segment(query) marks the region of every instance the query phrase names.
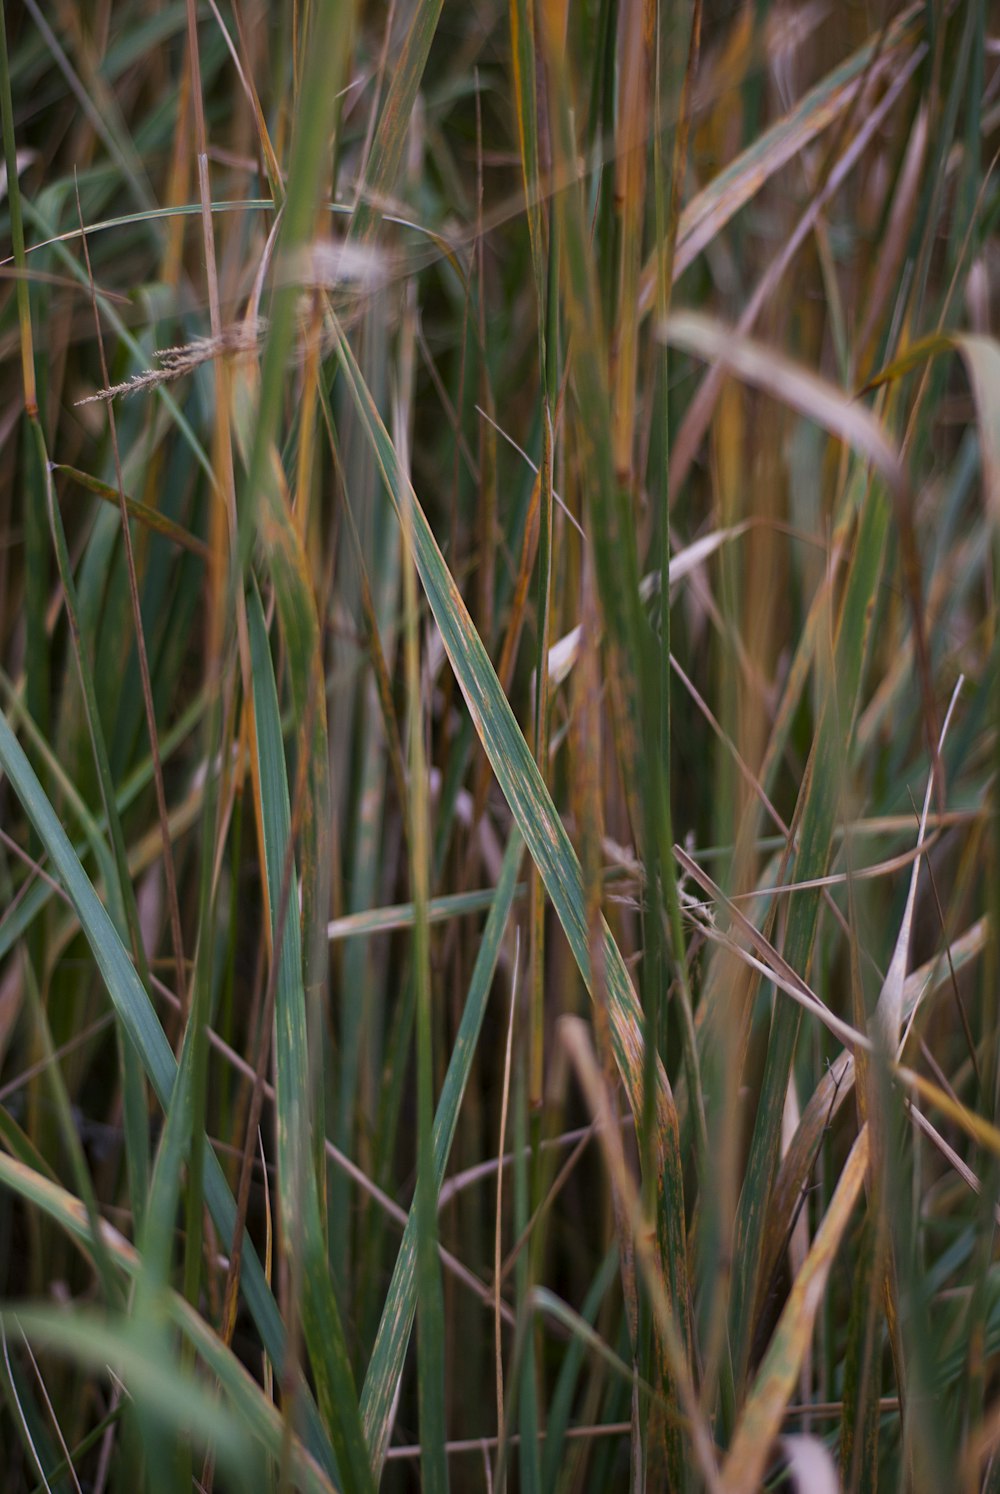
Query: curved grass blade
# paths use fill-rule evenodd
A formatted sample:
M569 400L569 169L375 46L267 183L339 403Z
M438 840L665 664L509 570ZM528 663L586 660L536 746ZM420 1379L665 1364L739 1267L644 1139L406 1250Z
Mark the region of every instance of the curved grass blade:
M978 409L985 495L993 522L1000 521L1000 344L994 338L968 333L951 334L937 333L918 340L871 378L860 392L864 393L901 377L929 360L946 352L958 351L963 358Z
M18 902L16 907L8 909L0 923L0 960L8 953L45 907L56 891L50 882L39 878ZM86 839L73 844L74 854L80 859L90 847L109 887L114 884L114 877L109 873L111 858L100 836L107 827L107 817L102 813L95 821L80 815L86 834ZM165 736L162 743L162 761L166 761L177 746L184 740L203 713L206 703L204 697L195 701ZM147 756L145 763L129 776L116 795L115 802L119 816L125 812L150 781L152 773L151 757ZM19 702L12 685L0 669L0 688L10 701L14 710L18 710ZM72 787L68 779L59 786L72 802ZM31 731L33 723L22 715L26 730Z
M165 1111L169 1107L177 1068L176 1061L153 1008L105 908L100 901L4 714L0 714L0 764L48 853L55 872L69 896L107 990L126 1034L136 1047L154 1091ZM265 1349L279 1373L284 1363L286 1340L284 1325L249 1238L245 1238L243 1251L244 1293ZM235 1216L235 1204L216 1156L205 1140L205 1197L222 1237L231 1239ZM332 1450L310 1398L305 1403L312 1451L332 1468Z
M570 1336L570 1350L588 1349L605 1363L609 1370L631 1386L636 1386L644 1397L655 1401L657 1394L656 1388L637 1378L634 1368L613 1351L597 1331L585 1313L577 1313L548 1288L537 1286L530 1291L530 1306L540 1314L544 1314L561 1324ZM616 1263L617 1250L613 1246L608 1257ZM547 1428L546 1443L551 1434ZM554 1481L544 1487L554 1487Z
M157 1300L167 1320L183 1334L218 1381L252 1439L276 1462L281 1458L287 1427L281 1416L245 1368L211 1328L179 1293L165 1290ZM0 1154L0 1182L53 1218L86 1254L90 1244L90 1230L84 1205L55 1182L48 1180L29 1166ZM311 1494L331 1494L333 1484L296 1438L292 1439L290 1453L292 1470L301 1487ZM103 1244L116 1267L120 1268L129 1279L136 1280L144 1269L141 1254L112 1226L102 1221Z
M137 1343L131 1319L104 1316L75 1304L71 1314L52 1306L20 1306L0 1314L0 1331L23 1332L32 1344L67 1356L93 1370L102 1371L111 1366L146 1415L153 1415L177 1443L190 1437L215 1456L220 1467L243 1488L261 1489L260 1464L253 1461L244 1429L216 1395L160 1353L157 1338L149 1344Z
M203 216L204 210L202 203L185 203L105 218L85 227L87 238L118 228L129 227L154 220ZM442 234L432 227L396 213L385 212L382 217L385 222L426 238L436 249L440 258L448 263L464 287L467 277L467 270L453 244ZM215 199L208 204L208 210L212 215L241 212L274 212L281 205L270 198ZM58 234L51 234L51 225L43 224L50 236L26 247L26 255L57 245L61 247L82 237L83 230L77 227ZM349 217L353 210L349 205L327 201L323 207L334 217ZM12 256L0 258L0 271L14 261Z
M898 48L913 40L922 22L924 7L914 3L893 20L883 36L875 36L806 95L791 111L762 134L689 203L680 216L672 273L676 281L705 247L770 178L790 162L849 107L877 57L882 66ZM643 269L640 285L640 315L653 309L656 299L658 267L655 254Z
M674 312L662 326L661 335L671 345L715 363L721 363L736 376L755 388L760 388L854 447L880 470L894 493L905 492L908 480L899 454L877 416L825 379L775 350L746 337L735 337L733 330L713 318L693 312Z

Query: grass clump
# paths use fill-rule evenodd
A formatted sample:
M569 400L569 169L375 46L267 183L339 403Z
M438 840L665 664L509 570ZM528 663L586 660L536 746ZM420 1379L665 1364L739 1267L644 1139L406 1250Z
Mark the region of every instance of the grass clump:
M221 3L4 3L0 82L4 143L0 491L0 1474L10 1490L519 1488L525 1490L992 1489L998 1478L998 1163L996 524L1000 513L996 20L987 4L792 6L595 0L585 7Z

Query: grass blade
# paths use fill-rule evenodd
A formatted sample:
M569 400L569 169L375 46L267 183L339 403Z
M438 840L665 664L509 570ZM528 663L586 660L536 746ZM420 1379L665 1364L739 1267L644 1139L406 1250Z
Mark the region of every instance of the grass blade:
M244 1431L276 1460L280 1459L286 1428L280 1415L236 1357L225 1348L212 1329L177 1292L166 1291L158 1302L169 1321L187 1338L219 1382L242 1421ZM89 1225L83 1205L56 1183L40 1176L36 1169L0 1154L0 1183L32 1203L59 1223L82 1249L88 1249ZM102 1225L105 1247L117 1267L130 1279L137 1279L144 1268L137 1250L105 1221ZM292 1447L292 1465L304 1488L315 1494L330 1494L333 1484L296 1439Z
M372 1486L369 1462L342 1324L329 1272L312 1151L309 1098L311 1083L301 945L294 915L298 900L291 846L291 816L278 705L265 621L257 592L252 593L248 607L254 688L254 709L261 839L272 937L272 958L278 965L274 1037L280 1205L284 1224L283 1243L294 1276L302 1269L303 1328L316 1381L320 1407L331 1433L340 1468L360 1492Z
M545 883L584 981L590 983L588 934L580 867L564 827L503 692L493 668L418 501L398 463L396 452L360 375L351 350L340 333L336 350L352 397L370 439L390 494L410 491L414 559L433 614L475 726L526 845ZM634 1114L642 1115L642 1013L618 946L605 923L603 930L605 973L612 1045ZM658 1071L659 1131L664 1157L676 1159L676 1117L669 1085L662 1067ZM683 1262L673 1255L670 1268L683 1271Z
M868 1167L868 1132L862 1130L841 1173L834 1195L804 1264L794 1282L789 1298L747 1401L722 1470L722 1488L726 1494L752 1494L761 1484L769 1453L797 1379L801 1362L812 1334L815 1317L829 1272L864 1182Z
M517 875L523 853L521 837L514 831L509 840L494 898L484 930L467 997L434 1121L434 1183L440 1190L455 1134L461 1101L467 1085L496 964L517 885ZM361 1404L365 1430L376 1471L381 1470L391 1434L394 1395L402 1372L416 1305L416 1215L411 1209L398 1254L363 1389Z
M0 763L34 827L71 901L124 1030L137 1049L150 1082L164 1110L169 1107L176 1073L176 1061L147 995L110 920L5 717L0 714ZM244 1292L269 1356L279 1368L285 1357L285 1329L250 1241L244 1243ZM205 1195L222 1237L230 1236L235 1216L235 1204L213 1151L205 1141ZM310 1442L320 1454L329 1444L315 1421Z

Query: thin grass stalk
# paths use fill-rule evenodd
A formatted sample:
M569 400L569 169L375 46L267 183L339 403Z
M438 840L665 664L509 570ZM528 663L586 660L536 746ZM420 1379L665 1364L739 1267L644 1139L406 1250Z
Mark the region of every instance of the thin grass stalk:
M430 825L424 733L424 692L422 688L416 575L411 559L403 569L403 594L405 614L404 649L408 711L409 818L410 870L414 904L413 961L416 996L417 1077L417 1161L416 1216L418 1296L417 1325L422 1480L425 1488L443 1494L449 1486L446 1454L444 1328L444 1302L438 1253L437 1208L432 1135L434 1110L430 948L427 904L429 895ZM397 409L397 447L404 484L397 498L408 555L412 553L412 518L407 473L408 436L406 414L412 377L412 302L410 336L404 339Z
M162 842L164 872L177 989L182 998L182 1009L186 1014L188 985L176 874L168 821L168 815L148 654L143 624L138 575L125 496L125 488L114 412L110 401L107 406L108 424L120 505L123 541L134 632L134 642L138 661ZM98 300L94 283L86 234L81 232L81 244L90 293L103 382L106 388L110 384ZM82 209L77 195L77 207L82 229Z

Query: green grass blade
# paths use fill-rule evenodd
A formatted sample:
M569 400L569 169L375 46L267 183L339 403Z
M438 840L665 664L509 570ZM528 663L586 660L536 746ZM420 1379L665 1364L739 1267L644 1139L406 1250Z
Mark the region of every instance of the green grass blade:
M847 756L872 619L872 601L881 578L888 523L888 504L879 484L871 486L859 518L852 559L841 609L836 652L836 684L824 698L811 758L800 793L797 850L792 867L792 878L802 881L826 875L839 802L841 766ZM782 1002L776 1007L737 1220L736 1269L733 1298L733 1355L738 1380L745 1371L750 1345L761 1246L776 1163L782 1111L800 1022L800 1008ZM790 911L783 950L785 959L799 974L808 971L818 924L821 893L809 891L798 895Z
M176 1074L176 1061L147 995L109 918L7 721L0 714L0 763L47 852L57 875L72 902L111 1000L129 1039L134 1043L155 1093L165 1110L169 1105ZM244 1242L244 1292L268 1355L278 1368L284 1363L286 1338L284 1327L250 1240ZM205 1196L223 1238L231 1238L236 1207L214 1153L205 1141ZM315 1407L308 1401L306 1414L312 1418L310 1444L318 1456L329 1455L329 1445L315 1418Z
M296 113L296 123L276 253L289 261L311 237L318 203L322 200L329 136L334 119L335 103L347 65L347 44L353 28L352 0L320 0L306 16L311 29L306 68ZM286 388L288 356L293 342L299 285L283 276L271 301L268 333L260 374L260 393L256 405L244 497L239 509L240 565L244 569L256 533L257 497L269 480L269 469L275 454L275 435Z
M168 516L140 501L126 495L125 504L130 515L151 530L203 559L208 559L209 548L196 536L182 526L173 522ZM120 501L117 489L78 469L64 464L54 464L51 470L63 473L80 486L93 493L110 505L118 508Z
M79 1135L73 1120L70 1100L65 1082L54 1048L50 1026L33 968L25 954L24 963L24 980L43 1058L46 1062L46 1078L51 1092L64 1147L70 1159L73 1179L87 1212L93 1257L106 1304L110 1308L119 1307L120 1303L101 1232L98 1206Z
M214 1331L177 1292L166 1291L157 1299L164 1316L187 1339L222 1388L242 1422L245 1433L276 1461L280 1461L288 1429L279 1412L231 1351L224 1346ZM89 1243L89 1226L83 1204L55 1183L39 1175L36 1169L0 1154L0 1183L39 1208L61 1225L80 1248L87 1250ZM292 1468L303 1489L315 1494L331 1494L332 1482L295 1438L291 1447ZM113 1261L129 1280L137 1280L144 1269L142 1257L111 1225L102 1224L105 1245Z
M498 681L492 665L418 501L411 488L414 554L420 578L474 723L525 842L542 875L582 975L589 982L589 960L580 868L564 827ZM605 928L608 993L616 1055L631 1102L641 1109L641 1019L635 992L617 944ZM368 394L351 351L341 335L336 348L352 396L366 428L389 491L396 495L406 482L391 441ZM661 1090L667 1094L665 1075L660 1071Z
M503 692L492 665L415 494L411 491L414 554L420 578L474 723L529 852L540 871L585 982L590 979L586 921L580 868L567 834ZM641 1016L632 983L617 945L605 926L605 955L614 1050L632 1105L641 1113ZM369 436L389 491L398 494L406 481L390 439L371 400L349 347L341 335L336 346L350 392ZM660 1070L661 1097L666 1101L669 1089Z
M309 1092L311 1083L301 945L295 915L299 903L293 862L286 877L286 857L291 855L291 815L279 711L266 627L258 594L252 592L248 608L254 689L254 708L265 872L277 977L274 1038L279 1179L284 1245L294 1277L301 1268L303 1328L316 1381L320 1408L329 1427L341 1469L359 1492L371 1487L369 1462L343 1329L329 1271L311 1143Z
M80 609L61 517L41 429L36 425L36 444L44 470L49 518L83 698L87 725L114 857L113 876L108 874L106 884L114 894L114 906L120 909L139 976L145 989L149 991L149 971L129 869L123 831L117 809L108 753L98 707L93 672L80 623ZM149 1184L149 1162L145 1096L140 1062L129 1039L123 1036L118 1047L124 1091L125 1134L133 1215L137 1228L142 1226Z
M337 343L338 356L352 396L367 431L388 489L395 497L407 487L410 493L414 558L425 591L477 731L521 833L552 900L585 983L590 987L589 936L580 868L569 838L502 690L494 670L422 510L399 465L396 452L364 384L350 348L341 334ZM606 990L612 1047L634 1114L641 1118L643 1107L643 1052L641 1008L619 948L605 922L603 929ZM682 1209L676 1203L684 1196L679 1164L677 1117L665 1072L659 1066L657 1104L661 1187L670 1200L659 1217L673 1243L662 1254L673 1297L686 1321L687 1301Z
M137 1343L133 1324L127 1319L106 1318L77 1306L72 1315L51 1306L22 1307L0 1314L0 1326L9 1334L22 1331L33 1344L70 1357L90 1369L100 1372L111 1367L140 1407L177 1440L193 1437L204 1449L211 1449L221 1468L244 1488L260 1488L259 1468L252 1461L244 1431L219 1398L158 1353L158 1340L145 1344Z
M416 916L415 905L411 902L341 916L328 924L327 934L331 942L412 927ZM494 889L444 895L430 899L427 904L428 924L442 923L469 914L489 911L497 897ZM522 897L527 889L520 883L515 890L515 897Z
M382 216L382 203L394 193L420 84L441 13L443 0L421 0L409 18L401 54L396 61L374 136L368 161L363 164L363 173L351 227L351 234L364 243L373 235Z
M460 1025L457 1031L434 1122L434 1178L436 1190L442 1185L456 1130L461 1102L469 1077L502 940L517 887L517 875L523 853L523 842L515 829L511 835L476 960ZM417 1225L415 1213L411 1210L397 1258L362 1393L362 1416L375 1470L381 1470L391 1433L394 1397L403 1368L416 1306L417 1279L416 1274Z

